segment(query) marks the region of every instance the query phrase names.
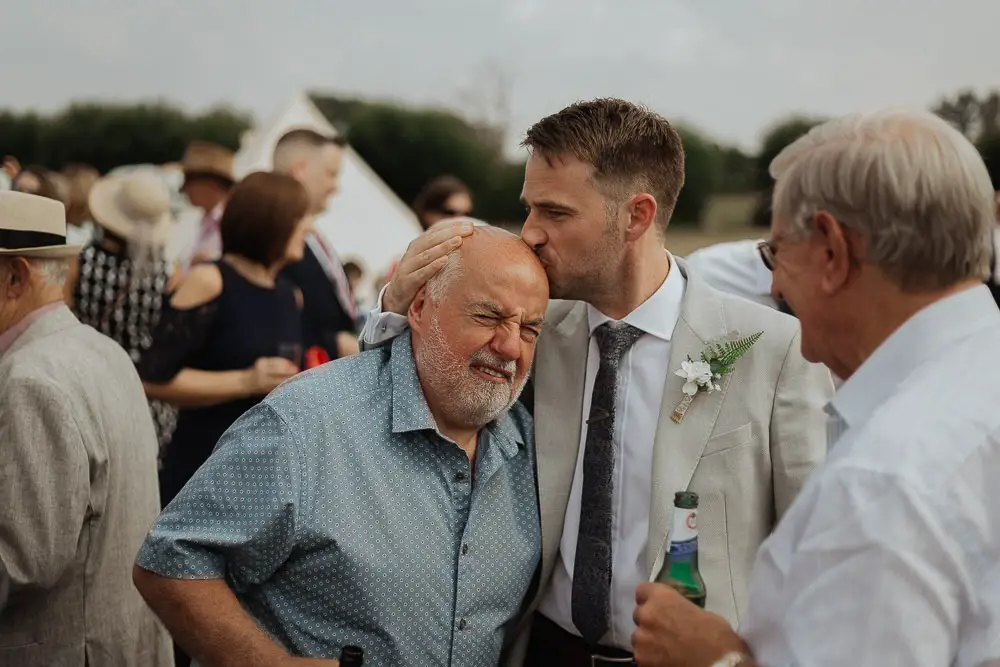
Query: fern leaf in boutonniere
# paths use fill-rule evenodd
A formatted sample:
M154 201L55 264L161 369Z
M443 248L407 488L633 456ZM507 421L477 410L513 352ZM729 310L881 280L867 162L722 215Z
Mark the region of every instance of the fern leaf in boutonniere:
M679 424L697 394L721 391L720 381L732 372L737 361L748 352L764 333L760 331L746 337L740 337L710 343L701 353L697 361L689 356L675 373L685 380L682 390L685 396L672 413L672 420Z

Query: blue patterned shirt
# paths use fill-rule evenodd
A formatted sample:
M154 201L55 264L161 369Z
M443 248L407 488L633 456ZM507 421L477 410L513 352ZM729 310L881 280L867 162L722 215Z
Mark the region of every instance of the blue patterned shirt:
M534 473L534 449L530 417L521 405L481 431L474 470L462 449L438 433L419 384L409 335L402 335L390 345L323 366L289 382L238 420L221 439L214 453L158 519L139 553L137 565L162 576L178 579L224 578L246 609L276 641L297 656L337 658L343 644L363 647L366 667L495 666L540 560L540 525Z

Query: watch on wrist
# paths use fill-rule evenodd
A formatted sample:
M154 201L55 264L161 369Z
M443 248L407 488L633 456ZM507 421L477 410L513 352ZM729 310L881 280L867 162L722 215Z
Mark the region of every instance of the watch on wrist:
M750 657L746 654L738 651L734 651L727 654L711 665L711 667L737 667L741 665L749 665L750 661Z

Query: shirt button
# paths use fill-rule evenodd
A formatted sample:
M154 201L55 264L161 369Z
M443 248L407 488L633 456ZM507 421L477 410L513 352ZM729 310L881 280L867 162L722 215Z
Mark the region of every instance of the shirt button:
M463 618L459 620L458 627L459 630L463 630L466 628L467 624L466 620Z
M469 546L466 542L466 544L463 544L462 549L461 551L462 555L467 555L469 550Z
M463 482L466 478L466 474L465 473L460 471L455 474L455 480L459 482Z

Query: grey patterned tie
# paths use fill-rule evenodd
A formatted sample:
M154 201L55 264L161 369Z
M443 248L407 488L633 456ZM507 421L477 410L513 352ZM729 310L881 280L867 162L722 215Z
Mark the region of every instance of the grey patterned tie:
M581 511L572 588L572 620L584 639L592 645L597 645L609 627L612 562L612 503L615 456L613 438L615 419L615 398L620 361L627 350L643 335L642 331L628 324L607 322L594 331L600 352L600 363L594 384L585 444Z

